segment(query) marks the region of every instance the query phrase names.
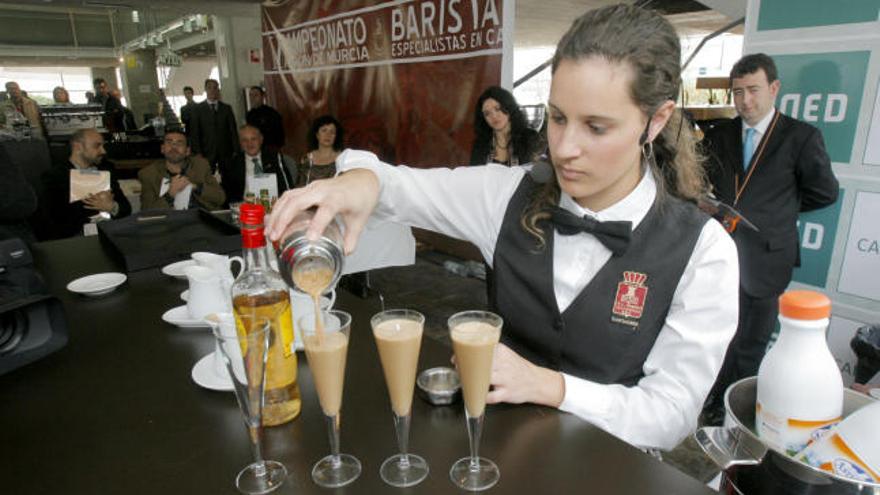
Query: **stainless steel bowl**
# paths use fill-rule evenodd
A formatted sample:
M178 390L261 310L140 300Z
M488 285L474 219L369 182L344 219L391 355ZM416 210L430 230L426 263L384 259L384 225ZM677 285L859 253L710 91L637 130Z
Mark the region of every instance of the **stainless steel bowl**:
M449 405L459 400L461 396L461 384L457 371L451 368L445 367L436 367L425 370L418 375L417 382L417 386L420 397L434 405Z
M695 438L702 449L724 472L721 484L722 492L749 495L880 495L880 483L859 482L810 466L764 444L756 434L755 423L757 388L757 377L748 377L730 385L725 394L726 417L724 427L702 427L696 431ZM844 392L843 417L872 402L871 398L848 389Z

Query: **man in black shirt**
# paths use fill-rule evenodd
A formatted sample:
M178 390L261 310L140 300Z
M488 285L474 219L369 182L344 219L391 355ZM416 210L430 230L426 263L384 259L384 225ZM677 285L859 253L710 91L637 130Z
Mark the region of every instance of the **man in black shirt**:
M95 93L94 103L101 103L104 114L103 123L108 132L121 132L125 130L125 123L124 125L125 115L124 110L120 100L116 98L110 93L110 89L106 82L103 78L96 78L93 82Z
M249 99L251 104L251 108L246 115L246 120L247 124L255 127L260 130L263 137L263 151L270 153L277 153L284 144L285 140L283 121L279 112L273 108L265 104L265 92L263 88L259 86L252 86L249 90Z
M187 103L181 107L180 113L182 122L186 131L189 132L191 118L197 104L193 101L194 93L193 87L188 86L183 87L183 93Z

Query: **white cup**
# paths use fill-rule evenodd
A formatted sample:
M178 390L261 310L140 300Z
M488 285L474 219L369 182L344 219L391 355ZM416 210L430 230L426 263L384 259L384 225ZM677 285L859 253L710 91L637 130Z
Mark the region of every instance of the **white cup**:
M302 316L306 314L314 313L314 303L311 296L291 289L290 293L292 317L292 321L295 322ZM322 310L327 310L332 308L335 303L336 297L335 288L329 292L329 295L322 295L320 304ZM294 345L295 349L299 349L303 348L302 333L299 328L294 328Z

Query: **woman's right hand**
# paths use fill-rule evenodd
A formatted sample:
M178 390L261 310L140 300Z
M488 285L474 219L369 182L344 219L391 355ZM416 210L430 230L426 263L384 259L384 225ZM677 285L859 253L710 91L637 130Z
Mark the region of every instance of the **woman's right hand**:
M314 181L305 187L286 191L276 203L266 225L266 232L272 242L282 238L296 216L312 207L318 207L307 232L308 239L315 240L320 238L325 228L336 215L340 216L345 226L344 245L345 255L354 251L360 234L377 203L380 189L379 181L375 173L367 169L352 169L332 179Z

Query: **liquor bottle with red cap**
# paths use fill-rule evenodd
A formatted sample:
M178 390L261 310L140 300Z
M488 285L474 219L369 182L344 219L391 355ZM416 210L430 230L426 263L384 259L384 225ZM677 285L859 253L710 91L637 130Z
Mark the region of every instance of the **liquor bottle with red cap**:
M296 417L301 410L301 401L297 378L297 358L292 345L294 338L289 294L287 286L278 273L271 269L266 250L266 239L264 233L264 222L265 210L261 204L245 204L240 205L240 216L244 269L232 286L233 308L239 330L246 332L250 330L242 322L240 315L254 315L268 318L271 322L272 335L267 359L263 414L263 425L270 426L286 423Z
M843 381L835 360L826 343L826 331L831 313L831 301L826 295L813 291L795 290L785 292L779 299L780 334L776 342L761 362L757 380L756 428L758 435L767 445L790 455L798 454L810 441L821 437L841 419L843 407Z

